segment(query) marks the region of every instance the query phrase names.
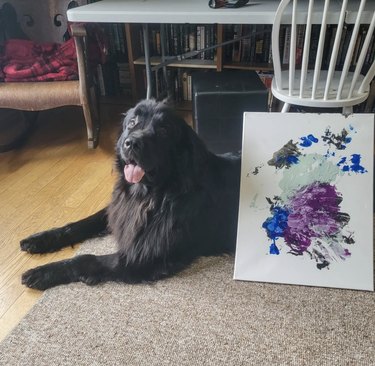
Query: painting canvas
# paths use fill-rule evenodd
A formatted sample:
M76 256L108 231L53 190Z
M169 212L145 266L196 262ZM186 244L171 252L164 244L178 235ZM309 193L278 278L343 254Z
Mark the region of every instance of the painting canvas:
M241 280L367 290L374 290L373 257L373 174L374 114L356 114L346 117L340 114L262 113L244 113L244 122L239 217L234 279Z

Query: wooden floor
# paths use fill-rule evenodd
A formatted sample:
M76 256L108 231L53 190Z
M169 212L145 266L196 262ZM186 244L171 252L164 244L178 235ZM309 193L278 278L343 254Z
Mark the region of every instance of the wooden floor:
M66 249L54 254L32 256L19 250L19 240L33 233L79 219L103 207L109 200L115 176L112 170L114 146L120 124L121 112L125 112L126 107L113 106L102 108L102 127L100 144L96 150L88 150L82 113L79 108L65 108L44 112L39 115L35 128L27 142L23 147L16 150L0 154L0 341L13 328L39 298L43 292L28 289L21 285L20 280L21 274L29 268L72 256L78 247Z

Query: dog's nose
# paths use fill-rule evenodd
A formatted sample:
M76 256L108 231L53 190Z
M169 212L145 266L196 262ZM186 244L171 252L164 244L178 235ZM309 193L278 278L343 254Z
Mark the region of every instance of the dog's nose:
M134 137L129 137L124 141L124 145L125 149L129 149L131 148L135 150L139 148L139 139Z
M132 142L130 138L127 138L124 143L125 148L127 149L131 148L132 144Z

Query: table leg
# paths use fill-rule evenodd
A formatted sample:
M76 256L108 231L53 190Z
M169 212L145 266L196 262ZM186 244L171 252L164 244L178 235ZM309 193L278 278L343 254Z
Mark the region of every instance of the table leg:
M165 24L161 23L160 25L160 29L161 49L161 62L164 63L166 58L166 43L165 28ZM171 96L170 89L168 83L167 72L167 68L165 64L163 67L163 78L164 84L167 90L167 94L168 98Z
M146 75L147 87L146 98L150 100L152 93L152 79L151 64L150 60L149 41L148 24L143 24L143 35L144 45L145 57Z

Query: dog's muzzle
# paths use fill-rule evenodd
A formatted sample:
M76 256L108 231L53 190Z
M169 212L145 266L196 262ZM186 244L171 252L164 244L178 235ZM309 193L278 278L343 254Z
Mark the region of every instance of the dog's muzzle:
M141 148L141 142L139 138L132 136L128 136L125 140L122 145L121 150L121 155L125 162L124 171L124 175L126 180L130 183L139 183L142 179L145 173L142 167L140 167L137 163L135 156L137 156Z

